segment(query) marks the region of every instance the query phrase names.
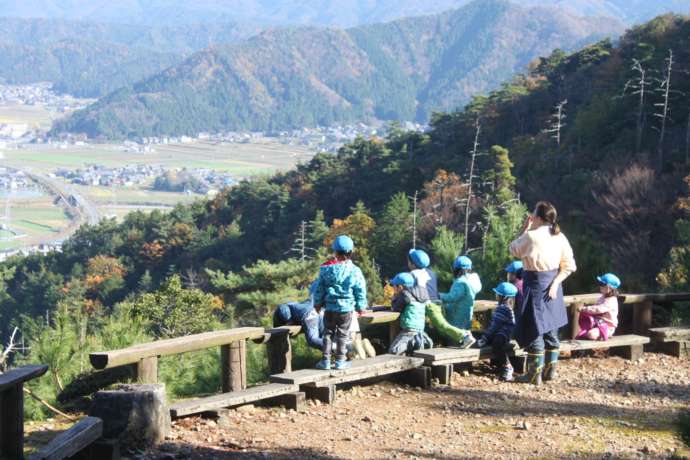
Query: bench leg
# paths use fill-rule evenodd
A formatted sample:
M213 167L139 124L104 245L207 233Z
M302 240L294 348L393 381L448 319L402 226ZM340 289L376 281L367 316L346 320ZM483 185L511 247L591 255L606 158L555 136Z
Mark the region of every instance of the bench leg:
M227 345L221 346L221 366L222 392L240 391L246 389L247 385L246 368L246 340L240 340Z
M23 430L24 420L24 398L22 385L18 385L0 392L0 458L15 459L23 459L24 434Z
M404 372L400 374L400 379L405 383L411 386L426 389L431 386L432 371L430 367L423 366L421 367L412 369Z
M267 344L267 349L269 368L270 374L274 374L287 373L292 371L292 354L291 343L289 333L273 335Z
M273 398L266 401L267 405L275 405L282 406L289 410L302 411L306 410L306 396L305 392L300 391L298 392L290 393Z
M155 356L142 359L137 363L137 380L142 383L153 384L157 383L158 379L158 357Z
M306 397L309 399L315 399L320 401L326 404L333 404L336 399L336 385L329 385L325 387L317 387L305 386L301 388L304 392Z
M439 383L443 385L451 385L451 379L453 371L453 365L437 365L431 367L432 373L432 377L438 379Z
M616 354L626 359L631 360L637 360L643 357L644 349L643 345L632 345L611 350Z
M662 349L665 353L675 357L682 358L690 358L690 341L678 341L676 342L668 342L662 344Z

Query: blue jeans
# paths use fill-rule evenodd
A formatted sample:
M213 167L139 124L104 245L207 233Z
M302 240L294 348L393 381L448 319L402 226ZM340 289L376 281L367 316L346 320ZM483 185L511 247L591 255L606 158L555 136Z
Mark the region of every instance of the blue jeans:
M554 330L540 336L533 340L527 347L527 352L535 354L540 353L544 353L545 350L558 350L560 346L560 342L558 336L558 330Z
M323 346L321 316L313 309L302 318L302 328L309 346L317 349L322 350Z

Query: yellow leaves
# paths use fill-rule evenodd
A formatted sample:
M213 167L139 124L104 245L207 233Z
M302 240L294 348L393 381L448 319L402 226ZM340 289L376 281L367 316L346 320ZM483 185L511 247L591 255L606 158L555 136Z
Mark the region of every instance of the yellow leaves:
M383 298L382 300L384 305L391 305L395 292L395 288L391 285L388 283L386 283L383 289Z
M354 239L356 246L368 247L368 242L375 228L375 221L366 213L361 210L355 210L355 212L343 220L339 219L334 219L330 229L324 242L329 248L337 236L342 235L347 235Z
M149 243L145 243L140 251L140 255L144 258L150 262L155 263L159 261L164 257L165 253L165 249L158 239L153 241Z

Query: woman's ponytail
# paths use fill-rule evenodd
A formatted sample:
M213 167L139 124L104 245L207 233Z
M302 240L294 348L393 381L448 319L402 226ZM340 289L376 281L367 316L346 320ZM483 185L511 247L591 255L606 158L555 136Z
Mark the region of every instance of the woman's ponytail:
M541 201L536 204L535 211L535 215L549 225L550 229L550 233L554 236L560 234L560 227L557 221L558 219L557 211L554 205L549 202Z

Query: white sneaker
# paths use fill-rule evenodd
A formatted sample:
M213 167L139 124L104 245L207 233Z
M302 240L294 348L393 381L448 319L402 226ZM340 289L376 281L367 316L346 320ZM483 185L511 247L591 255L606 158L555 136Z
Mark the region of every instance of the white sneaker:
M465 349L469 348L476 343L476 340L471 333L467 333L463 338L459 345L461 349Z

